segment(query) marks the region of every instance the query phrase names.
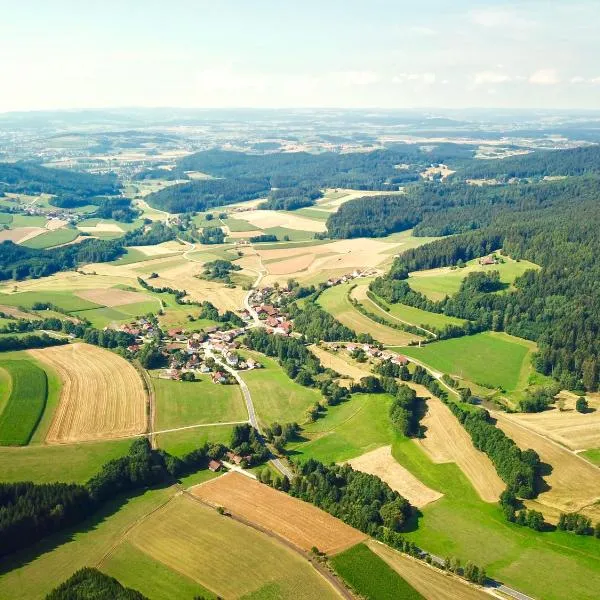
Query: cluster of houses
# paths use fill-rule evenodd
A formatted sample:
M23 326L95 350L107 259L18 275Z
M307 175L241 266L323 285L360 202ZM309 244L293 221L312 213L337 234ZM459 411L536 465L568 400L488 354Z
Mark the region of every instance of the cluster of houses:
M389 360L393 363L402 366L408 364L408 359L403 355L387 350L382 350L371 344L348 343L344 346L349 353L353 353L360 350L364 352L369 358L376 358L383 361Z
M373 268L369 268L361 271L355 270L351 273L347 274L337 277L332 277L327 280L326 285L330 287L348 282L358 278L363 278L370 277L374 276L378 274L377 270Z
M159 333L151 321L143 317L129 323L123 324L119 327L119 330L129 334L135 336L135 342L127 348L130 352L135 353L139 350L142 344L152 342L157 338Z
M292 330L292 323L281 311L277 304L281 303L282 299L293 293L285 288L276 289L268 287L255 291L250 298L250 303L254 308L265 325L268 332L276 334L289 335ZM243 320L250 320L251 318L247 310L241 312ZM269 301L272 303L265 303Z

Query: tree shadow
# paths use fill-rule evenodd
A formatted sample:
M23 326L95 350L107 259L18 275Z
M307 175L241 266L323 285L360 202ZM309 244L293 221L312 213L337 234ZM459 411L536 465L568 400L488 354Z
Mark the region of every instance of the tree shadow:
M423 514L418 508L414 507L409 518L403 525L401 533L410 533L416 531L419 527L419 521L423 516Z
M539 494L550 491L552 488L547 482L544 478L548 476L552 473L553 469L552 465L548 463L540 462L539 468L534 483L537 494Z

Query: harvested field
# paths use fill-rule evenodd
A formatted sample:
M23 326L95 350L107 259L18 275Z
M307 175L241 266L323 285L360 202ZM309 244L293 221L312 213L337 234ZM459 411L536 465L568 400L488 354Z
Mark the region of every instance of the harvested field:
M17 228L0 231L0 242L7 241L11 241L15 243L19 243L30 239L47 231L45 228L37 227L17 227Z
M175 253L178 252L182 252L185 250L185 246L176 241L169 241L159 244L155 245L135 246L131 246L130 249L134 249L148 256L162 255L171 252Z
M81 231L92 234L97 233L105 233L109 232L116 233L123 233L123 229L115 223L103 223L101 222L93 226L82 226L78 227Z
M600 470L585 460L558 444L529 429L521 422L517 415L512 415L496 412L492 415L497 419L497 426L509 436L522 449L532 448L538 453L542 462L548 464L552 467L551 474L543 476L550 489L540 494L536 500L541 505L567 512L579 511L592 518L593 523L600 520L600 504L593 505L600 500Z
M212 504L225 507L228 511L279 535L304 550L310 550L314 545L328 554L337 553L358 543L366 538L364 534L312 505L287 495L238 473L233 472L193 488L193 494Z
M410 385L417 390L419 396L428 397L427 403L428 411L420 422L426 430L425 438L413 440L424 449L433 462L440 463L454 462L458 465L482 499L487 502L494 502L498 501L500 494L506 487L504 483L499 477L491 461L484 453L477 450L473 445L470 437L447 406L421 386Z
M19 309L12 306L0 305L0 312L4 313L18 319L31 319L36 317L36 316L25 312Z
M372 374L368 367L360 368L349 356L347 359L340 356L341 350L336 353L330 352L314 344L309 346L309 348L313 354L319 358L324 367L332 369L341 375L349 377L358 383L362 377L372 376Z
M366 543L370 549L382 559L425 598L433 600L454 600L458 598L462 600L483 600L491 598L489 594L457 577L439 570L413 558L409 557L394 550L383 544L371 540Z
M514 415L515 420L526 427L559 443L575 451L580 451L592 448L600 447L600 399L597 394L588 394L587 398L590 409L594 410L584 414L575 411L576 396L567 392L561 392L560 397L564 402L564 409L561 413L556 406L540 413L523 413Z
M314 220L279 211L264 210L260 210L248 211L236 214L236 218L247 221L260 229L264 229L272 227L284 227L303 231L318 232L323 232L327 230L324 222Z
M444 495L426 486L396 461L392 455L391 446L384 446L346 462L355 470L374 475L378 477L403 496L414 506L421 508L443 496Z
M62 220L57 218L53 218L48 220L46 224L46 229L51 230L59 229L68 225L68 221Z
M143 293L127 291L128 290L99 288L80 291L75 294L77 296L103 306L111 307L137 303L149 301L149 297ZM158 310L158 301L157 308Z
M52 444L115 438L146 432L146 396L140 377L133 366L115 353L87 344L76 343L63 346L29 351L34 357L54 368L62 380L60 402L46 437L46 442Z
M274 598L308 600L319 598L326 600L338 597L332 587L313 568L309 563L290 548L264 534L234 520L220 515L214 510L187 496L179 496L157 511L130 532L126 540L142 552L171 569L189 578L223 598Z

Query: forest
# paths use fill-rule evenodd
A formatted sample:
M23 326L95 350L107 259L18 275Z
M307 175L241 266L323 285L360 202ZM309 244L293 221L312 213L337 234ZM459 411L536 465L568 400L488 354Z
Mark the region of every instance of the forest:
M266 202L262 203L258 208L273 210L295 210L304 207L312 206L316 200L322 196L321 190L317 187L310 188L306 186L297 186L299 187L280 188L274 189L270 192Z

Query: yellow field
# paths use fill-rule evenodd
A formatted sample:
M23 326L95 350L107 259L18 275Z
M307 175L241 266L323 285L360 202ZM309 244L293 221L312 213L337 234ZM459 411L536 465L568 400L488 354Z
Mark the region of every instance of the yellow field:
M564 401L564 411L560 412L556 406L541 413L519 414L514 415L515 420L532 430L545 436L575 451L583 450L600 447L600 399L597 394L591 394L587 396L589 407L594 410L585 414L580 413L575 410L576 396L563 391L560 396Z
M46 443L53 444L116 438L146 432L146 395L140 378L135 368L117 354L88 344L77 343L55 347L28 351L35 357L55 369L62 382L60 401L46 437Z
M81 298L100 305L111 307L143 302L153 299L145 294L118 289L105 289L100 288L80 291L74 294Z
M190 578L221 597L233 599L255 594L267 597L311 600L315 598L329 599L338 597L328 582L294 551L270 537L217 512L186 496L179 496L131 531L126 539L142 552L173 570Z
M230 473L193 488L192 493L212 505L220 506L240 517L280 536L303 550L308 551L314 546L329 554L338 553L358 543L366 538L365 534L353 528L311 504L302 501L238 473Z
M350 358L340 356L340 353L345 351L332 352L313 344L309 346L311 352L318 357L324 367L332 369L343 376L347 376L357 382L364 377L372 375L368 366L361 367Z
M537 501L540 505L550 507L547 515L551 518L556 509L565 512L578 511L592 518L593 522L600 521L600 504L595 504L600 501L600 470L596 467L560 445L527 428L517 416L496 412L492 415L497 419L497 425L522 449L531 448L538 453L542 462L548 464L552 467L551 473L543 477L550 489L538 495Z
M391 452L391 446L384 446L346 462L356 470L377 476L405 498L414 506L421 508L443 496L444 495L426 486L394 459Z
M489 599L490 595L479 588L449 573L445 573L418 560L402 554L372 539L368 544L369 548L378 555L393 569L414 588L427 599L434 600L482 600Z
M276 227L284 227L301 231L320 232L326 231L325 222L287 213L282 211L262 210L257 210L247 211L235 214L237 218L244 220L261 229Z
M469 480L481 498L487 502L494 502L498 501L500 494L506 487L497 474L493 465L488 457L474 447L470 437L451 412L438 398L431 397L431 393L421 386L417 386L409 383L421 397L428 397L427 404L428 410L421 422L426 429L425 438L413 440L424 449L433 462L440 463L455 462Z

